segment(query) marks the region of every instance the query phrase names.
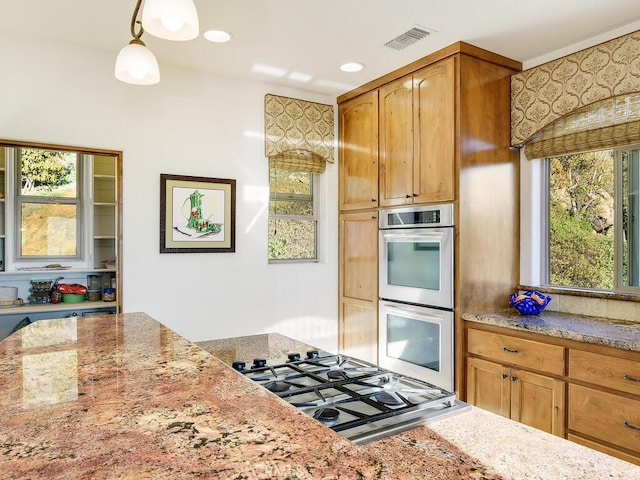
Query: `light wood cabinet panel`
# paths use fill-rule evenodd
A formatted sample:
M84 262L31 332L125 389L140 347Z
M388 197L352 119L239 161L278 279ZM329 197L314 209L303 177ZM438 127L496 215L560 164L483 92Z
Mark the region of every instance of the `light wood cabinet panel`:
M617 446L631 450L636 453L640 454L640 400L628 398L582 386L571 384L569 388L569 405L568 428L573 431L597 438Z
M563 381L549 377L509 367L499 363L471 357L467 359L467 401L473 405L555 435L564 437L565 385Z
M365 211L340 214L339 237L339 266L340 270L339 281L340 296L339 301L339 348L342 353L367 361L377 363L377 322L378 286L378 217L376 211Z
M377 364L377 307L359 303L354 303L347 300L340 301L340 326L339 347L341 353L366 361Z
M565 436L564 420L565 416L565 381L513 368L508 379L511 386L511 419L561 437Z
M378 100L377 91L373 91L356 98L339 106L339 134L340 142L339 155L339 210L348 210L374 208L378 206Z
M377 302L378 296L378 217L375 211L357 212L341 214L340 219L339 237L340 255L340 292L342 297L373 302Z
M569 374L570 378L640 396L640 361L635 360L618 358L611 356L579 350L571 349L569 353Z
M408 204L453 201L455 196L455 111L455 65L456 59L452 57L424 68L412 74L389 83L379 89L380 117L380 205L389 207Z
M541 371L560 376L564 374L564 347L556 345L551 345L543 343L491 332L468 329L468 352L475 355L486 357L505 363Z
M509 418L510 416L510 385L507 380L509 373L509 368L500 364L476 358L468 358L467 363L467 402L496 414Z
M380 112L379 122L380 134L380 206L393 206L409 204L413 204L413 101L412 76L406 76L380 88L379 92Z
M413 177L413 189L414 203L453 201L455 194L455 67L456 58L452 57L417 72L413 75L413 110L414 114L413 125L414 132Z

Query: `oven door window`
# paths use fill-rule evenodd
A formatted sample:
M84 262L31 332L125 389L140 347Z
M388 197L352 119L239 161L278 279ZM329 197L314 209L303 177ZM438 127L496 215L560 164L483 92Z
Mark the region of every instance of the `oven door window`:
M441 338L440 324L432 323L392 314L387 314L387 356L401 360L439 372L441 354L440 350Z
M441 243L437 240L431 241L392 241L387 244L387 282L391 285L417 288L438 291L440 287Z

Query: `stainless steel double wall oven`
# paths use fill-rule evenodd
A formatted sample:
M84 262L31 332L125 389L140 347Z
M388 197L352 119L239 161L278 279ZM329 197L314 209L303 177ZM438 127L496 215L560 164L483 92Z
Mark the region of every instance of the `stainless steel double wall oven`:
M454 300L454 211L452 203L395 208L380 211L379 220L379 363L382 367L423 380L453 392L454 358L453 346Z

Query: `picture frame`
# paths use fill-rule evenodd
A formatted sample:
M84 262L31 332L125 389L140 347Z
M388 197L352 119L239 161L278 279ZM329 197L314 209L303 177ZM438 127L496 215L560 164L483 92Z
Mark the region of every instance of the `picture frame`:
M236 183L235 179L225 179L168 174L160 174L160 253L212 253L235 252L235 221Z

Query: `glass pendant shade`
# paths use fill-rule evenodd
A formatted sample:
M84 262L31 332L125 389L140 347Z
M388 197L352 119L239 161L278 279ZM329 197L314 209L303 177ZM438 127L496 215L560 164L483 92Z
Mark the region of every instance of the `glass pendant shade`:
M160 79L159 67L155 57L151 51L145 47L142 41L138 43L134 40L120 51L117 57L115 67L115 77L123 82L140 85L149 85L158 83Z
M197 37L199 33L199 25L197 13L193 0L146 0L143 8L142 17L142 24L144 31L160 38L177 41L191 40Z

